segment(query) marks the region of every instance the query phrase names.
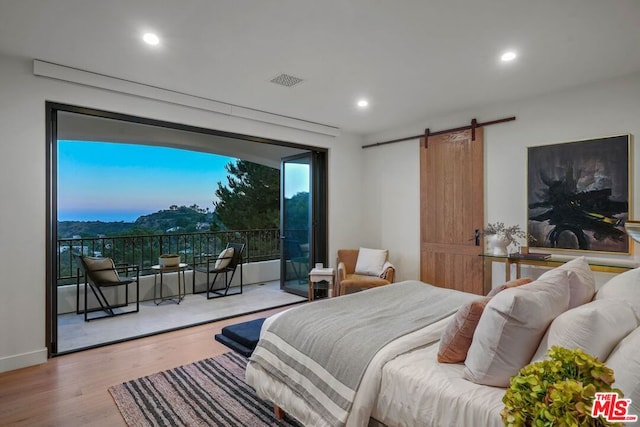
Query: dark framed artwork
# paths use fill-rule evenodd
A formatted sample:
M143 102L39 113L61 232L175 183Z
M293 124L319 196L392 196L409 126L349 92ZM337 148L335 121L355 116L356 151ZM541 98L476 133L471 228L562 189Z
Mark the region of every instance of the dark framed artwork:
M630 135L616 136L528 148L528 212L527 225L529 233L535 240L530 247L591 251L630 254L629 239L624 229L624 224L629 217L630 195Z

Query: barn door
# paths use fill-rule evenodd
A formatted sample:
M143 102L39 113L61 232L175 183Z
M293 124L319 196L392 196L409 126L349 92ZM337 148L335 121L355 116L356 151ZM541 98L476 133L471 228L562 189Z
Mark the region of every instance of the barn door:
M474 141L471 130L456 131L429 137L425 148L424 137L421 142L420 166L421 184L421 280L437 286L469 292L483 294L483 259L480 255L483 251L482 237L476 235L484 226L484 176L483 133L482 128L476 128Z

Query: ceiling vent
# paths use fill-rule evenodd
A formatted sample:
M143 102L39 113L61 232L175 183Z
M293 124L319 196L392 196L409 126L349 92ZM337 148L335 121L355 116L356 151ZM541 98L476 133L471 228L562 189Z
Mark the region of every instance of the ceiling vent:
M284 86L288 87L292 87L302 82L304 80L303 79L283 73L277 76L270 80L273 83Z

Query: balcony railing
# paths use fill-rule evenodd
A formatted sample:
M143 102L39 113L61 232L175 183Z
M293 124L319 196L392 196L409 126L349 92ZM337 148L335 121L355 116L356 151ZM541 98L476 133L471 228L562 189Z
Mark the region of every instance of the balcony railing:
M280 229L255 230L161 234L129 236L121 236L86 238L69 238L57 240L57 285L64 285L76 282L77 270L72 257L74 253L89 256L111 257L116 264L138 265L142 274L152 274L151 266L157 264L159 255L166 253L175 253L181 255L181 262L192 263L194 256L210 255L215 256L230 242L245 243L243 262L252 262L280 259Z

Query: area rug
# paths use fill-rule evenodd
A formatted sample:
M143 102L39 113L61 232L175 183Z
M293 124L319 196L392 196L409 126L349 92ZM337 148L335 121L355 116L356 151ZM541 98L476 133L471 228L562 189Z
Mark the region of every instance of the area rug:
M252 388L245 383L244 378L247 359L239 354L231 352L225 354L113 386L108 389L128 426L235 426L239 427L254 426L299 426L289 419L275 420L272 405L258 398Z

